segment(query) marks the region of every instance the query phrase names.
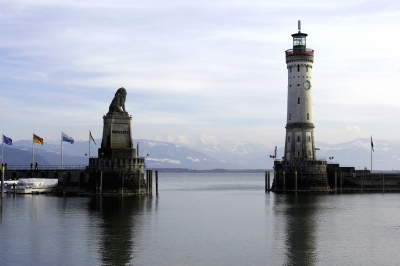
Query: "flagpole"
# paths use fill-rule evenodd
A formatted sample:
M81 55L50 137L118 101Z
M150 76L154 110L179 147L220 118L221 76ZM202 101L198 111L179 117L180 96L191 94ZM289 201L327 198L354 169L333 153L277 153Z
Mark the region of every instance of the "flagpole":
M63 169L63 145L62 132L61 135L61 169Z
M371 149L371 174L372 172L372 147Z
M373 148L372 135L371 136L371 175L372 173L372 156Z
M371 175L372 173L372 149L373 149L371 145ZM372 140L372 137L371 138Z
M2 164L4 161L4 136L3 134L2 148Z
M34 162L34 141L32 137L32 165ZM34 133L33 134L34 136Z
M88 142L89 146L89 151L88 156L90 162L90 135L91 133L89 129L89 144Z

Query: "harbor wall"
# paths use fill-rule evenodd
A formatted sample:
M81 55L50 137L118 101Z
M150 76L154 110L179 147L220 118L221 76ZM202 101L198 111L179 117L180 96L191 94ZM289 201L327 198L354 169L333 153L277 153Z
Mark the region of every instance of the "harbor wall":
M327 178L326 161L317 160L297 161L285 161L275 160L274 165L274 179L272 187L272 191L328 191L330 190Z

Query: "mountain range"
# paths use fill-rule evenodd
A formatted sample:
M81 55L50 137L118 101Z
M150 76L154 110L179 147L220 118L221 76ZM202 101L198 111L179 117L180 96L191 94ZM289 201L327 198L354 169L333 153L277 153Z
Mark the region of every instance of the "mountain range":
M139 157L146 157L146 166L150 168L185 168L202 170L217 169L271 169L274 161L269 157L274 154L274 145L256 142L228 140L204 135L194 139L189 140L185 137L180 137L166 141L139 139L134 139L135 149L139 143ZM334 144L316 142L318 159L324 159L345 166L353 166L357 169L371 168L371 140L367 138L360 138L352 141ZM400 161L400 140L374 140L374 151L372 155L372 170L398 170ZM27 140L15 141L12 146L4 145L4 161L11 165L29 165L32 160L32 142ZM72 144L63 142L63 165L88 165L89 141L76 141ZM61 161L61 144L52 142L44 145L34 145L34 160L41 164L59 165ZM90 156L97 156L98 145L90 143ZM283 147L277 147L277 159L283 156ZM100 144L101 140L97 138L96 143Z

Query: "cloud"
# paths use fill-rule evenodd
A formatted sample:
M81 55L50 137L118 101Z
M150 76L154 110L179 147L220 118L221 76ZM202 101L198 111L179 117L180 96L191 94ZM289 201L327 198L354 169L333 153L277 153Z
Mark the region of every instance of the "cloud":
M347 132L348 132L359 135L361 133L361 129L357 126L349 126L346 128Z
M397 88L399 55L392 52L397 43L395 34L399 29L397 21L399 13L396 3L377 4L372 1L312 1L305 5L301 3L253 1L107 1L51 1L47 0L17 1L4 1L0 2L0 34L2 38L0 45L0 81L2 93L0 103L8 113L0 117L8 125L3 129L18 139L26 139L25 135L33 130L42 130L41 136L58 139L61 129L75 136L87 136L88 126L99 137L102 133L102 120L115 91L122 86L128 90L127 109L133 116L133 132L141 137L163 135L201 134L220 135L240 139L250 138L262 141L283 139L286 120L287 74L284 51L292 46L291 34L297 31L297 19L302 19L302 31L309 33L307 43L315 52L313 80L314 121L319 138L342 140L346 133L361 134L360 129L352 126L346 131L340 130L351 124L358 124L366 132L372 131L377 123L382 128L391 127L380 134L394 137L400 128L391 122L399 115L397 104L400 92Z

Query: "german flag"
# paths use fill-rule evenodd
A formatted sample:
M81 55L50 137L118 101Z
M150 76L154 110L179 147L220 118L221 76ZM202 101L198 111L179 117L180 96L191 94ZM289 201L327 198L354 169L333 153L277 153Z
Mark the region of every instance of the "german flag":
M34 134L33 135L33 142L36 143L41 144L39 145L44 145L44 140L38 136Z

